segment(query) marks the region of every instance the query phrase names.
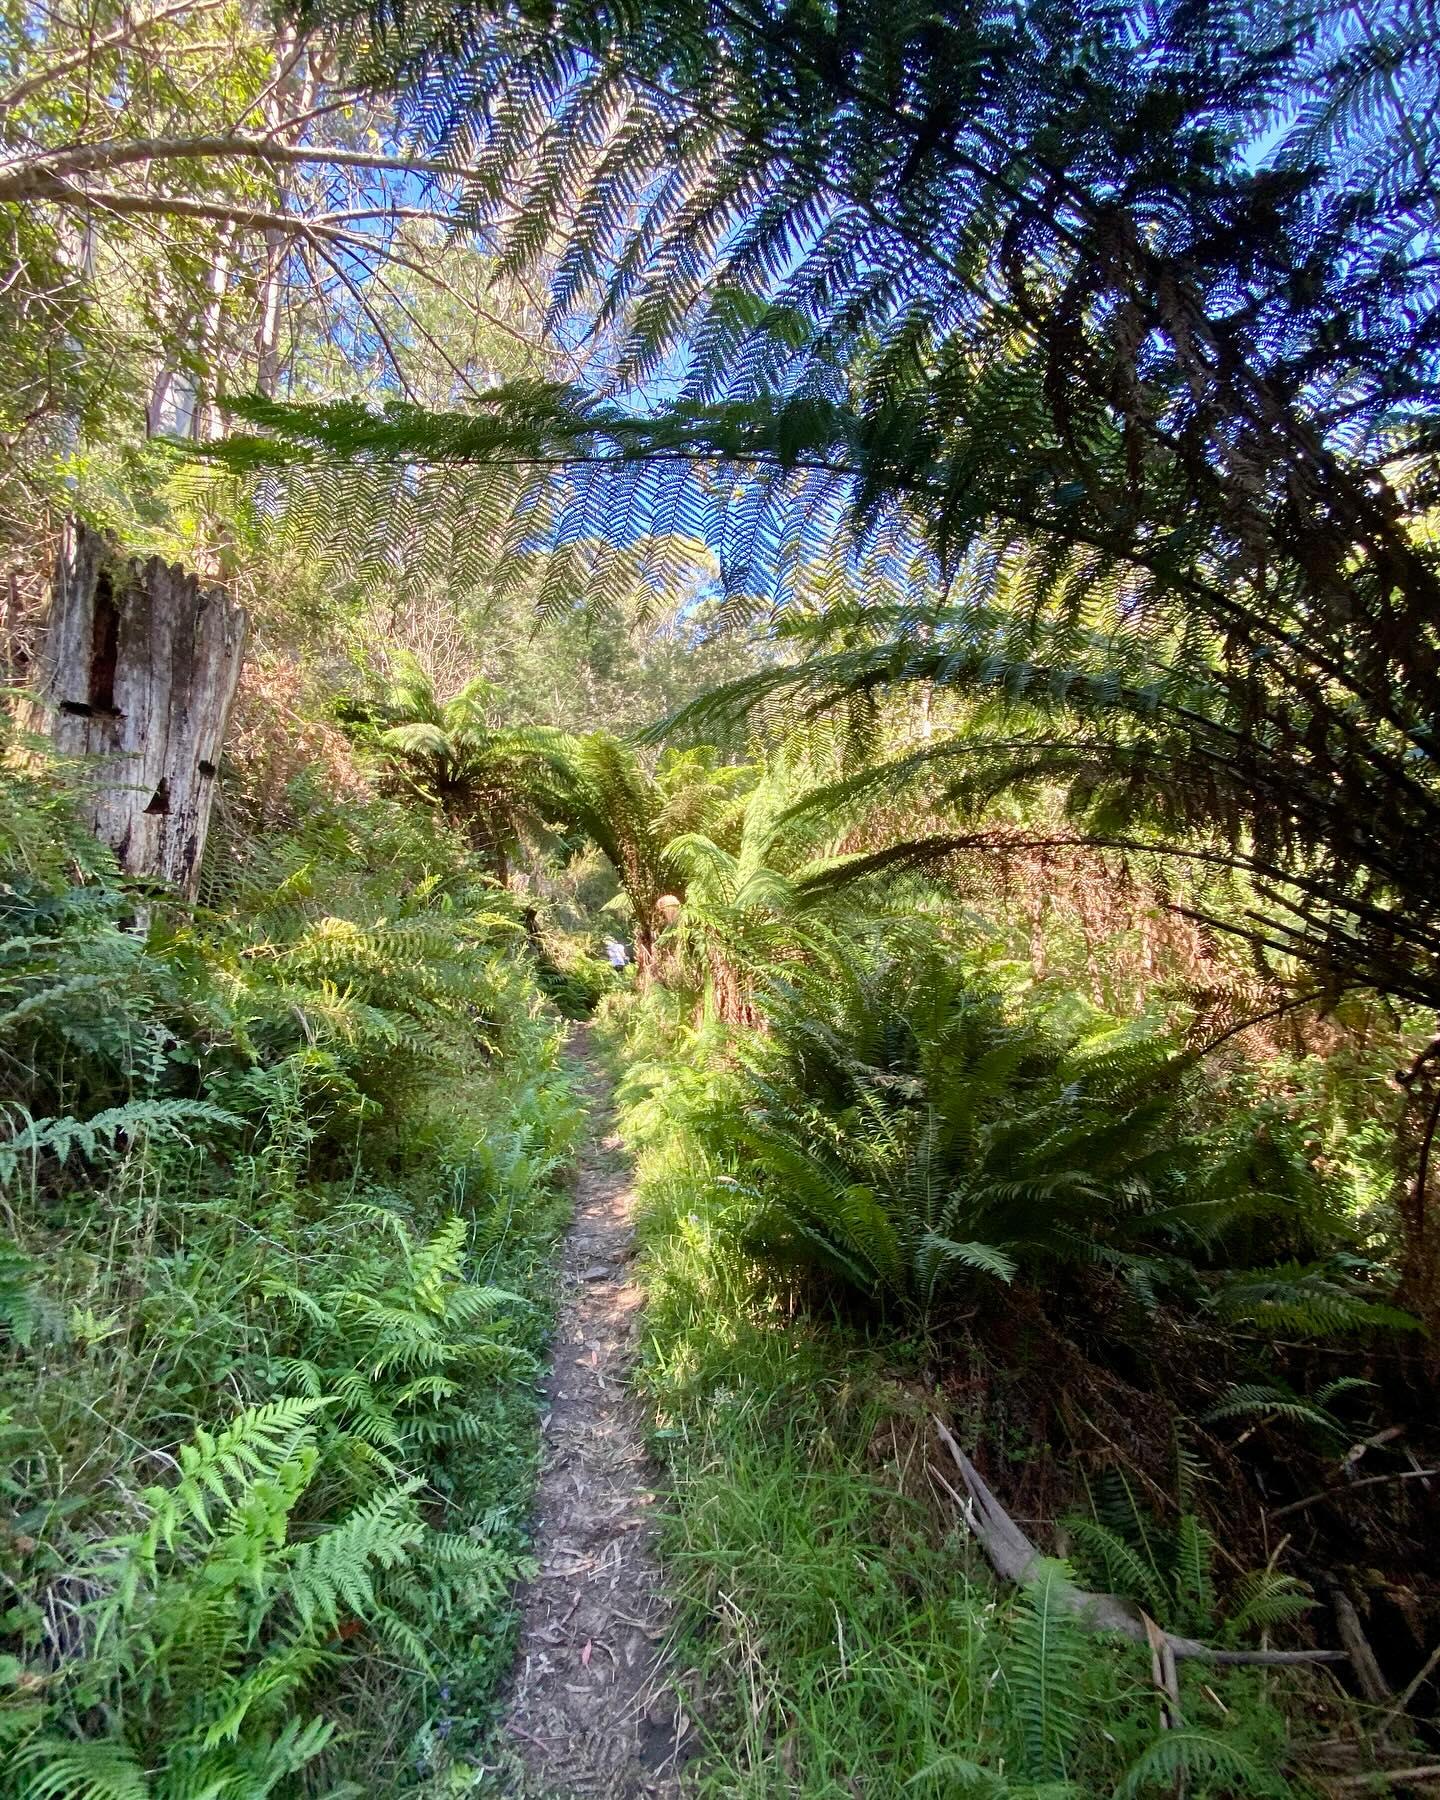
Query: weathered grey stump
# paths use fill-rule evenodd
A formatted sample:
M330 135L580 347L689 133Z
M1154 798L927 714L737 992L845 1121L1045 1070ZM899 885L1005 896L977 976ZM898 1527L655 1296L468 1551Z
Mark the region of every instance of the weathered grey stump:
M86 787L88 823L129 874L162 878L192 899L196 892L226 725L240 675L246 619L243 609L217 589L203 589L195 575L158 559L126 558L109 538L73 521L64 533L34 690L31 722L49 734L61 755L93 761L93 778Z

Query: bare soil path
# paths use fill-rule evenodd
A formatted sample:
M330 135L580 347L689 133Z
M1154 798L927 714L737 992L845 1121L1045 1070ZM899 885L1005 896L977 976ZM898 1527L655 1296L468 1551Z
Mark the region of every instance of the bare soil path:
M537 1497L536 1554L541 1570L524 1595L520 1652L505 1727L522 1769L515 1792L570 1800L570 1796L603 1796L607 1800L680 1795L680 1774L692 1736L688 1720L667 1682L664 1649L667 1624L653 1548L653 1468L646 1450L642 1421L627 1386L643 1295L628 1274L633 1245L630 1180L619 1139L611 1134L610 1085L580 1028L572 1054L581 1065L590 1111L590 1134L578 1164L574 1219L563 1248L561 1297L547 1397L544 1465Z

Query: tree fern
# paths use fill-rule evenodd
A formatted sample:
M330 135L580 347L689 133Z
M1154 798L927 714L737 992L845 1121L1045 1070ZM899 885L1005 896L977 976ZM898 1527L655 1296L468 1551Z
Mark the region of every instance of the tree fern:
M1434 671L1435 549L1409 527L1429 506L1429 380L1436 61L1430 4L1409 21L1360 21L1342 4L1124 7L1075 19L1039 2L999 15L952 8L918 20L907 0L841 17L783 5L630 7L623 18L570 2L538 18L496 6L339 1L323 11L370 22L375 79L410 92L417 129L473 167L472 218L500 243L502 268L551 274L556 326L583 320L609 342L616 394L529 380L492 390L470 412L252 407L251 418L287 436L268 459L296 471L339 459L395 483L401 470L489 472L492 499L477 536L513 513L567 565L580 541L643 570L639 544L678 532L715 545L724 582L743 604L810 563L905 600L957 594L953 642L892 636L853 695L910 677L985 688L1015 705L1084 703L1090 727L1073 738L994 742L989 781L1056 776L1096 835L1144 799L1166 854L1196 849L1176 824L1215 826L1203 853L1241 859L1267 882L1268 917L1252 938L1309 958L1318 973L1435 999L1434 754L1423 700ZM662 366L677 392L662 406L626 404ZM237 467L266 455L253 441L232 447Z

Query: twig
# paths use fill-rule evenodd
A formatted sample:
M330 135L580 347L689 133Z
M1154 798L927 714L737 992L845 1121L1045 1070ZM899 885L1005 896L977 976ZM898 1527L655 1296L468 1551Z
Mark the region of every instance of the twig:
M1374 1782L1393 1784L1407 1781L1432 1780L1440 1776L1440 1764L1427 1765L1397 1769L1378 1770L1358 1775L1326 1778L1327 1783L1331 1788L1362 1789Z
M1380 1724L1382 1730L1390 1724L1396 1716L1406 1710L1420 1688L1440 1663L1440 1644L1437 1644L1417 1673L1400 1693Z
M1369 1449L1381 1446L1403 1436L1406 1429L1404 1425L1391 1425L1352 1445L1347 1451L1342 1461L1342 1466L1348 1468L1353 1466Z
M1428 1468L1392 1472L1363 1478L1341 1486L1318 1491L1271 1511L1268 1515L1271 1522L1304 1510L1324 1500L1341 1498L1363 1488L1394 1482L1440 1476L1440 1468Z
M1230 1039L1249 1029L1310 1005L1321 1003L1324 998L1318 991L1312 992L1307 991L1257 1014L1245 1017L1205 1043L1184 1053L1197 1061L1209 1055Z

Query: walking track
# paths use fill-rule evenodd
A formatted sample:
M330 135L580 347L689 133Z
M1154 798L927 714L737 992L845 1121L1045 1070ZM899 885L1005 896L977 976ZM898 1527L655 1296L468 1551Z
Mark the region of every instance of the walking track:
M646 1452L642 1421L627 1386L643 1295L628 1274L633 1249L632 1192L619 1140L610 1134L610 1088L581 1031L576 1048L590 1105L590 1134L578 1165L574 1218L562 1252L562 1292L547 1399L544 1466L537 1497L536 1546L539 1574L524 1594L521 1645L505 1728L523 1769L515 1792L549 1797L602 1796L609 1800L681 1794L679 1773L692 1742L690 1723L667 1683L664 1650L667 1623L654 1552L652 1466Z

